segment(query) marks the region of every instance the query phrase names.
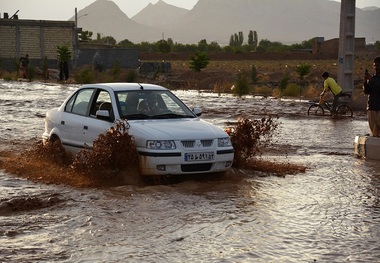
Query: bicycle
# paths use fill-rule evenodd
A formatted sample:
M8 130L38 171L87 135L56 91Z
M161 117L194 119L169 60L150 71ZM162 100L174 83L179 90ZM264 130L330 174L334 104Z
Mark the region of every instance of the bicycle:
M331 113L331 117L336 115L342 117L352 117L353 115L353 111L351 107L348 104L344 103L338 103L337 109L335 114L331 112L332 110L332 105L327 101L323 101L321 98L318 103L314 103L309 106L307 114L310 115L325 116L325 110L327 110ZM348 92L344 92L339 96L342 97L346 97L350 98L352 93Z

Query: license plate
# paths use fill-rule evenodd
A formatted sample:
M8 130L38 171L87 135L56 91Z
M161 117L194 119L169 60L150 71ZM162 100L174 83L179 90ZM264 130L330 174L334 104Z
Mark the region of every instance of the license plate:
M214 153L212 152L208 153L185 153L184 158L186 162L201 161L207 161L214 160Z

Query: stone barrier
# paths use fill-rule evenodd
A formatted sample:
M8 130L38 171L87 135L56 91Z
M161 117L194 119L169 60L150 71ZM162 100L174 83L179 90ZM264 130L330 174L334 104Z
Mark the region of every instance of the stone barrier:
M376 160L380 160L380 137L364 136L357 136L355 137L354 148L354 152L355 156L368 159Z

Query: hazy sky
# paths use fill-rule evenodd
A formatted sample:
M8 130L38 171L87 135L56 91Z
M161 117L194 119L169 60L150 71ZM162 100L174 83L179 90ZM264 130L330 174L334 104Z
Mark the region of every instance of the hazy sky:
M1 18L3 18L3 13L6 12L11 16L18 10L19 19L52 20L67 20L74 15L75 9L76 8L80 10L94 2L96 0L0 0L0 8ZM130 18L138 13L150 3L154 4L158 2L158 0L113 0L114 3ZM188 9L192 9L198 0L163 0L168 4ZM371 6L375 6L380 7L380 0L356 0L356 6L360 8Z

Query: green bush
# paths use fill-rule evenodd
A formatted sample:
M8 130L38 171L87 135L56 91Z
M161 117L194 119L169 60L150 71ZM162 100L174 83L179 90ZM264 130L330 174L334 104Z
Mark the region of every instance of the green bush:
M194 55L191 56L190 67L193 70L197 72L200 72L202 69L207 67L209 63L209 59L207 54L208 53L196 51Z
M248 82L247 77L244 73L239 73L237 76L237 80L235 84L234 92L237 96L242 97L242 96L250 94L251 89Z
M5 74L3 77L4 81L10 81L14 80L13 76L12 75L8 73L9 74Z
M257 83L258 79L258 73L256 68L255 65L252 65L251 67L251 71L250 71L252 83Z
M274 95L273 94L273 89L267 86L256 86L258 87L254 87L253 92L254 95L261 95L266 97Z
M125 79L125 81L128 82L133 83L131 82L136 82L138 78L138 72L136 70L130 69L129 71L128 69Z
M289 83L291 84L288 84L284 90L282 95L284 96L291 97L298 97L300 94L300 87L297 85L293 83Z
M84 69L81 69L74 74L74 78L76 82L80 84L93 83L94 79L94 75L91 69L87 68L82 68Z
M296 66L296 71L299 76L300 80L304 80L304 77L310 73L311 65L310 65L306 63L302 63Z
M116 60L113 67L112 71L114 76L116 77L120 74L121 70L121 62L118 60Z

